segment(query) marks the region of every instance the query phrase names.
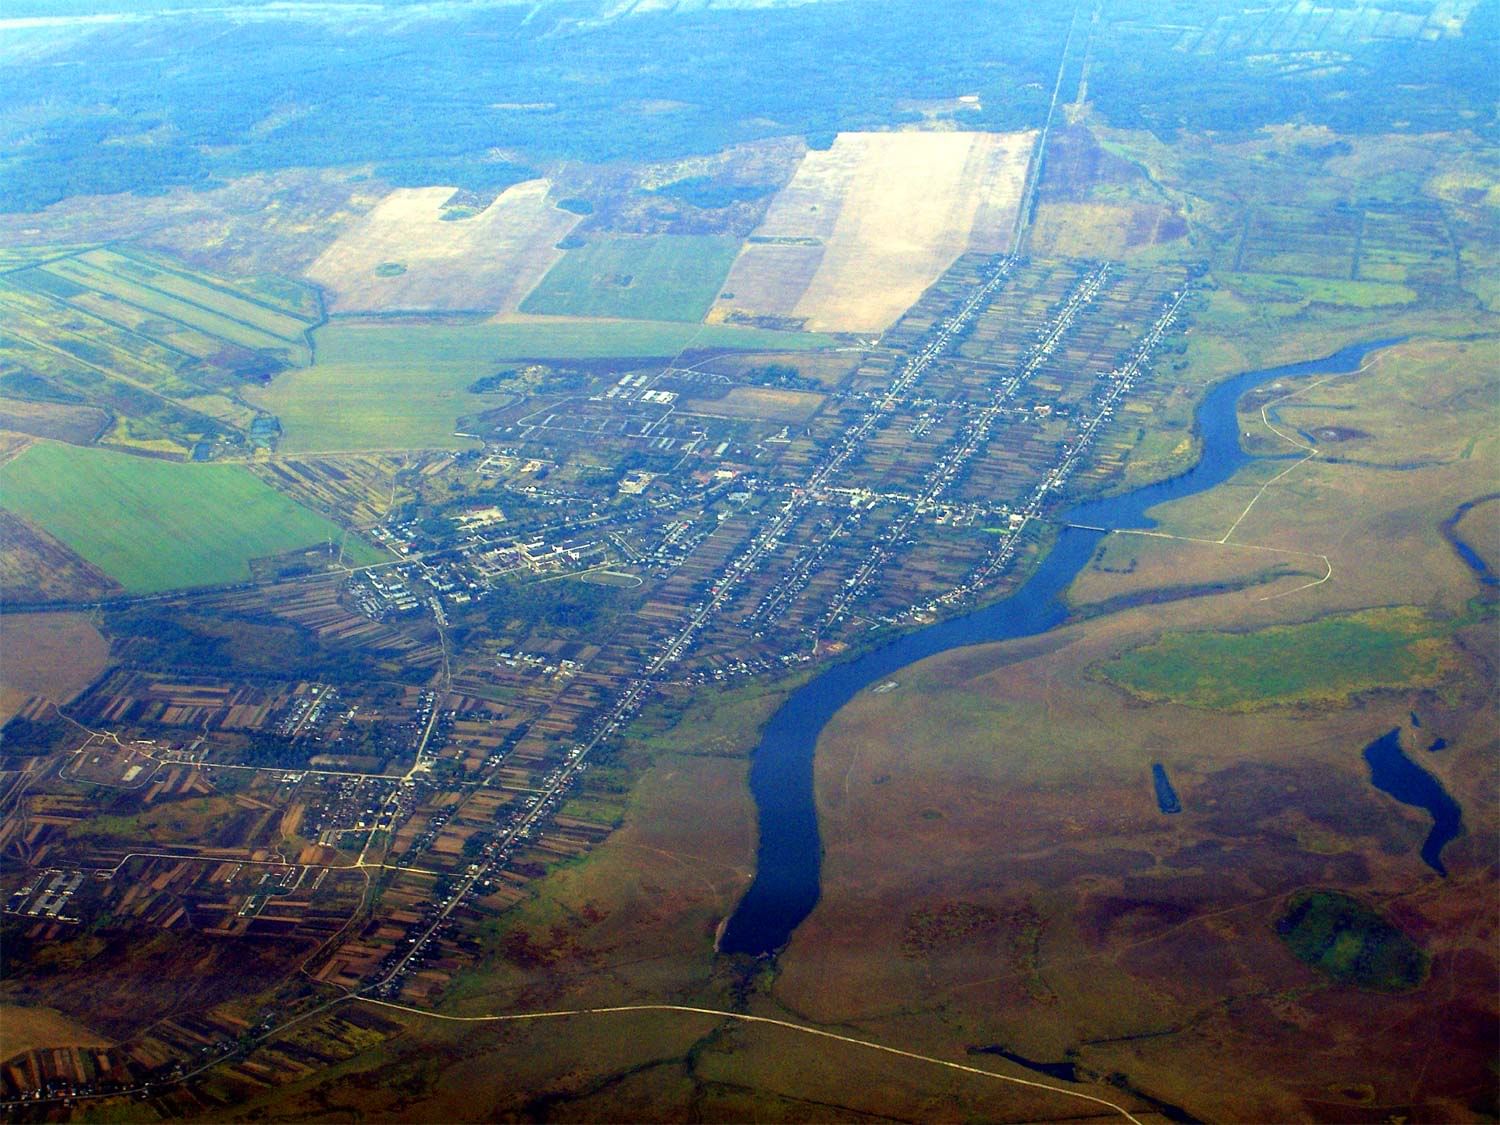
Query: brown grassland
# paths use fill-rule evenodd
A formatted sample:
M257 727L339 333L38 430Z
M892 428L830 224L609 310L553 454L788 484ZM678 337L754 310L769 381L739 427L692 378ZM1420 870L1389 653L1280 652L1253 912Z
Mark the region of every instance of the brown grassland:
M8 719L30 697L42 697L58 705L65 704L91 683L107 666L109 654L108 642L85 614L8 614L4 621L5 644L26 655L24 659L0 658L0 722Z
M1495 743L1494 670L1482 655L1493 621L1464 625L1480 587L1435 529L1500 463L1491 396L1482 394L1490 345L1416 341L1390 351L1363 375L1320 385L1303 398L1338 405L1326 417L1370 433L1363 464L1309 462L1268 489L1226 545L1118 535L1073 591L1074 604L1099 604L1176 586L1272 578L1248 589L1124 611L1035 640L949 653L907 671L898 691L859 698L829 726L815 760L825 858L823 899L783 956L775 996L817 1022L935 1028L1043 1061L1071 1058L1087 1073L1126 1073L1132 1086L1204 1116L1274 1120L1368 1111L1464 1117L1485 1094L1493 1043L1495 797L1487 781ZM1261 707L1237 714L1193 708L1193 696L1146 705L1089 676L1105 660L1171 630L1224 632L1415 600L1428 619L1455 624L1446 643L1456 663L1440 687L1366 693L1314 707L1263 699ZM1290 956L1273 928L1287 894L1305 887L1343 889L1379 906L1432 954L1431 977L1412 993L1381 996L1333 984ZM1451 749L1420 760L1462 805L1468 831L1443 852L1451 877L1441 881L1417 859L1428 818L1372 789L1360 749L1396 725L1413 753L1440 736ZM1162 511L1163 530L1219 539L1270 475L1254 465L1246 477ZM1277 559L1250 545L1329 554L1333 579L1298 591L1324 569L1305 557L1283 578L1266 574ZM1156 810L1149 768L1163 761L1186 809L1177 817ZM1322 421L1311 408L1296 415L1303 429ZM1377 1017L1390 1034L1365 1034Z

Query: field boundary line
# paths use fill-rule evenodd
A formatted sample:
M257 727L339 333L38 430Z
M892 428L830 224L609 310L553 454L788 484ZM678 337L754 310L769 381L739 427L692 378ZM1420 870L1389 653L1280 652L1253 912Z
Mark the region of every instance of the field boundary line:
M460 1016L445 1014L361 996L356 998L361 1002L439 1020L464 1023L518 1022L579 1016L653 1012L684 1013L779 1027L999 1081L1029 1087L1091 1102L1112 1109L1134 1125L1144 1125L1124 1107L1097 1096L1037 1081L1015 1077L776 1018L678 1004L645 1004L494 1015Z

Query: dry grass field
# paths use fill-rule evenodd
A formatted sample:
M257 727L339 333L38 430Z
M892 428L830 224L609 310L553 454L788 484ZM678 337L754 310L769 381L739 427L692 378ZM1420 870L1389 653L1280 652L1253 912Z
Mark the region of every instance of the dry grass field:
M68 1018L54 1009L10 1004L0 1004L0 1061L7 1060L23 1052L40 1047L107 1047L113 1044L109 1039Z
M331 308L335 313L410 311L512 311L562 256L555 246L580 220L580 216L556 208L548 201L549 181L533 180L510 187L478 215L449 221L442 218L444 206L454 193L453 188L437 187L392 190L375 208L323 252L306 272L308 277L331 290Z
M785 422L805 422L823 403L825 396L812 392L756 387L734 387L721 399L689 400L685 405L691 412L727 418L743 418Z
M710 317L779 317L803 320L807 329L877 333L891 323L965 250L998 252L1007 249L1034 141L1033 133L900 132L840 134L829 150L808 152L790 183L775 197L765 219L748 241L724 285L725 298Z
M1130 259L1162 243L1180 238L1185 226L1172 210L1153 204L1119 204L1103 202L1054 202L1041 205L1031 230L1028 247L1038 257L1086 257Z

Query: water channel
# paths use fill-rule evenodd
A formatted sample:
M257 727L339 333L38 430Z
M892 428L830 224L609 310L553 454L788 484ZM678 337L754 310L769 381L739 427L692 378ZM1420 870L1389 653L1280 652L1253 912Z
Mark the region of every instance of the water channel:
M828 721L862 689L893 677L905 666L951 649L1036 635L1060 625L1068 614L1061 597L1094 553L1107 528L1149 528L1156 524L1145 513L1155 506L1213 488L1253 460L1240 446L1236 403L1245 392L1272 379L1356 371L1368 353L1400 341L1382 340L1348 347L1321 359L1243 373L1215 386L1200 405L1194 421L1203 451L1197 466L1178 477L1110 498L1079 504L1058 517L1065 525L1051 550L1018 590L1004 600L901 636L850 661L834 665L792 693L770 720L752 757L750 785L757 807L759 835L756 877L725 926L718 945L723 952L759 955L779 951L816 904L820 894L821 846L815 806L813 756L817 740Z

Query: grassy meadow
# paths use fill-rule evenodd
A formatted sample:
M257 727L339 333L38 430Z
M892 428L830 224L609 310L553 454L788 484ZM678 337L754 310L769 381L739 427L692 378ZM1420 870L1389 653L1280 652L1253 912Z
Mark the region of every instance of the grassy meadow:
M1103 678L1141 698L1217 709L1236 710L1269 705L1340 700L1356 692L1381 688L1407 688L1438 683L1451 661L1444 628L1432 622L1415 606L1327 617L1303 624L1278 626L1242 633L1209 631L1167 634L1157 641L1126 653L1098 669Z
M475 409L477 401L465 388L501 363L523 358L594 359L613 357L673 356L688 347L789 350L822 347L831 342L828 337L725 326L705 326L653 321L558 321L454 324L356 325L337 321L316 333L318 361L312 368L284 374L266 388L247 392L247 396L280 418L285 435L281 448L289 452L370 450L463 447L473 443L454 436L456 418Z
M341 538L343 529L281 495L243 468L231 465L194 465L160 461L101 450L39 443L0 468L0 506L38 525L136 594L249 579L249 560ZM380 557L373 547L351 540L345 557L374 562Z
M703 319L714 301L739 249L738 239L716 236L604 237L568 251L521 304L522 313L693 322Z

